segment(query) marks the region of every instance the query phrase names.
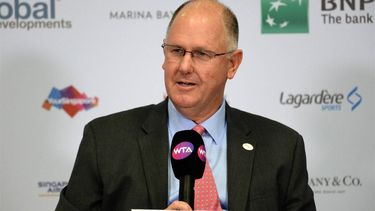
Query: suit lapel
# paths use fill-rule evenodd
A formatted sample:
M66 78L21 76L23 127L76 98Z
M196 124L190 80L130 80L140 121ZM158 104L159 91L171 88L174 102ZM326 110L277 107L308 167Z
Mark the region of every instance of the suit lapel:
M227 105L226 109L227 123L227 149L228 185L227 183L228 191L228 210L246 210L246 206L248 201L248 197L250 186L255 152L256 150L256 139L252 131L253 127L249 125L249 121L245 121L239 112Z
M167 204L168 196L168 150L169 148L167 124L167 105L165 101L155 106L142 126L144 133L140 135L139 143L145 174L151 205L152 208L165 208Z

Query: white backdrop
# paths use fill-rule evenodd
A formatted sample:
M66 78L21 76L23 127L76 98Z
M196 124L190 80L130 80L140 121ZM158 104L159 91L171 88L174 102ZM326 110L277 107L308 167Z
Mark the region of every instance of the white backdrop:
M106 0L80 0L76 1L60 0L0 0L0 210L14 211L23 210L53 210L57 202L59 192L69 179L84 126L87 122L96 117L142 105L161 102L165 94L161 64L163 60L161 45L167 25L173 12L183 1L143 0L134 1ZM318 210L327 211L335 210L348 211L356 210L369 211L375 207L375 155L375 40L375 1L354 0L354 5L345 4L341 5L339 0L333 1L281 0L286 5L270 9L276 0L262 0L252 1L228 0L223 2L229 5L238 16L240 27L240 46L244 51L244 60L235 78L227 84L226 98L231 105L250 112L266 116L286 124L296 129L305 137L310 183L314 191ZM299 18L297 10L304 7L301 11L309 20L301 25L309 30L302 33L292 33L275 24L274 33L262 33L262 28L270 27L264 18L268 15L280 25L283 11L296 16L287 21L291 25ZM319 95L321 99L339 98L338 102L330 103L318 99L312 95ZM95 103L82 106L82 102ZM298 99L303 99L298 107ZM314 98L310 104L308 98Z

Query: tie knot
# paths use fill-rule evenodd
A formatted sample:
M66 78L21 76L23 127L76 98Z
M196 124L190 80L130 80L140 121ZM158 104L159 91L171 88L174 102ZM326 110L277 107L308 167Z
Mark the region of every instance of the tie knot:
M191 130L193 130L197 132L201 135L203 135L204 131L205 133L205 128L202 126L198 124Z

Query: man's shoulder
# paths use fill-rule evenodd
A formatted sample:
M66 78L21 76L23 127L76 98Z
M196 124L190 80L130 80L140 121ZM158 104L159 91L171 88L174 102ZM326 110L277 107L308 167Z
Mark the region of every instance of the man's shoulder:
M153 115L162 115L161 113L163 108L165 107L164 102L157 104L151 104L126 110L114 113L96 118L88 123L90 125L113 125L113 126L121 124L121 125L125 124L132 125L139 125L143 123L146 119Z
M288 126L284 124L266 117L262 116L239 110L240 109L231 108L230 111L232 126L229 125L230 123L228 122L228 127L239 128L239 130L251 135L257 142L258 149L266 149L269 151L276 151L280 152L284 151L286 152L280 154L289 155L291 150L295 149L296 146L303 146L303 139L301 135L295 130Z
M262 131L268 131L279 132L284 134L287 133L295 135L299 135L297 134L299 133L290 127L280 122L261 115L250 113L249 112L238 109L237 108L229 107L231 118L235 119L235 121L239 124L240 124Z

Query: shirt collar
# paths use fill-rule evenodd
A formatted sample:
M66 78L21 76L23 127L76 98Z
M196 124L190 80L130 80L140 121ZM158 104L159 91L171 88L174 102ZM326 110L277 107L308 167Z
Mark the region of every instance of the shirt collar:
M216 144L221 145L223 141L222 139L223 135L226 131L225 108L225 101L224 99L220 107L210 118L200 124L206 129L206 131L213 139ZM189 130L193 128L196 124L195 122L185 117L180 113L177 110L171 101L172 100L168 100L168 114L169 118L168 123L169 130L174 133L183 130Z

